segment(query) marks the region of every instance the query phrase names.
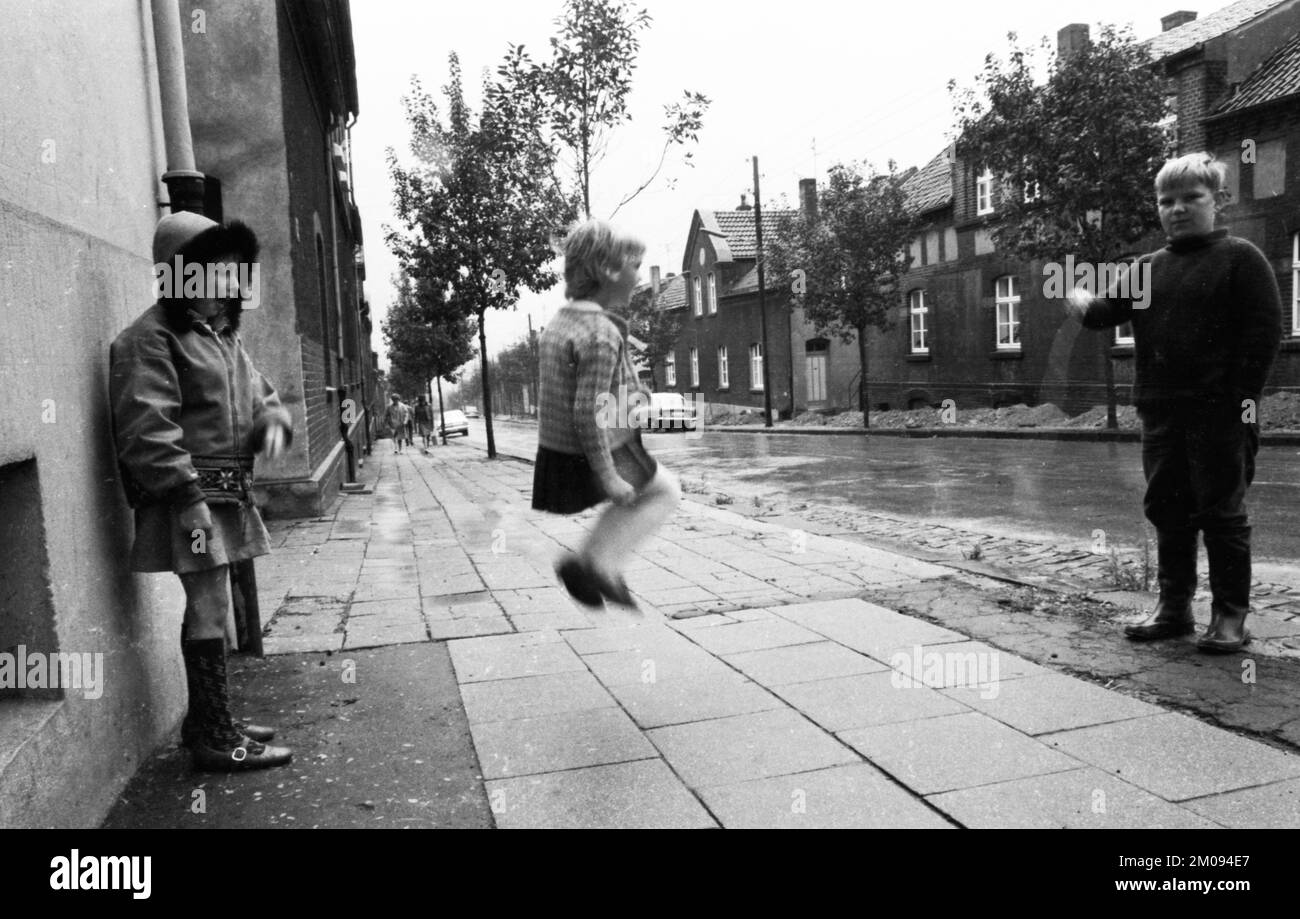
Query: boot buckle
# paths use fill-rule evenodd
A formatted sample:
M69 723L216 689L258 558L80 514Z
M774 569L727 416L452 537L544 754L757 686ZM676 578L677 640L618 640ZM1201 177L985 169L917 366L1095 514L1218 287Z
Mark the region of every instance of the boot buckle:
M242 762L248 757L248 750L243 746L236 746L231 752L231 759L237 762Z

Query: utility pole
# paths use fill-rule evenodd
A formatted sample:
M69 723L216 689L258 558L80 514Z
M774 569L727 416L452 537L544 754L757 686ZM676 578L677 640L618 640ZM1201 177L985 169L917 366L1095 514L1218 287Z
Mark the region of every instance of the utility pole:
M538 407L538 401L540 393L540 367L538 359L537 339L533 329L531 311L528 312L528 335L532 368L531 378L532 400L535 414L540 418L540 411Z
M773 427L769 365L770 350L768 344L764 267L763 241L761 221L761 204L758 157L753 156L754 211L756 240L756 261L758 278L761 333L762 364L765 414L765 427L769 428Z

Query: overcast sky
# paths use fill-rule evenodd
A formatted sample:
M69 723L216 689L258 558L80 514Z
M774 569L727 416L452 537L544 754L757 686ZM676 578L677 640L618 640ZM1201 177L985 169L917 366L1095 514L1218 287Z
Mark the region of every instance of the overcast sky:
M865 159L881 167L892 157L901 168L923 165L948 143L953 119L948 80L971 87L987 52L1005 53L1008 32L1017 32L1022 44L1034 44L1071 22L1129 24L1140 40L1160 32L1160 17L1183 8L1205 15L1227 4L1177 6L1173 0L1069 0L1063 3L951 0L887 4L817 0L776 4L688 0L647 0L652 26L643 33L630 100L633 121L613 134L608 156L593 177L593 213L607 218L619 199L650 176L662 145L663 107L690 88L712 99L690 169L675 151L657 182L619 212L617 221L647 241L643 277L657 263L665 275L680 272L689 223L695 209L734 209L752 184L751 156L759 156L764 207L794 206L800 177L823 178L835 162ZM481 0L437 4L422 0L359 0L352 5L361 112L353 131L354 173L366 240L367 292L376 321L373 345L388 364L379 324L393 298L391 281L398 264L384 244L384 225L396 223L384 149L394 146L405 159L409 137L400 100L414 74L435 94L447 82L449 53L460 56L467 98L477 110L484 67L494 71L510 43L523 44L543 60L563 0ZM488 325L489 351L494 353L526 333L529 312L538 327L563 301L561 286L543 295L523 294L517 312L492 311Z

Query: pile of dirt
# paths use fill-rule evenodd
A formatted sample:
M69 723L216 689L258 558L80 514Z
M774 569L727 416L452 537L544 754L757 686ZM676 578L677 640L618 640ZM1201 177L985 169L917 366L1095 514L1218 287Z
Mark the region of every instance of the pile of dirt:
M833 416L827 420L827 425L834 427L850 427L863 428L863 414L859 411L852 412L843 412Z
M870 417L870 423L873 428L886 429L917 428L922 427L937 427L941 425L940 411L930 408L882 411L873 412ZM861 417L859 412L858 417L861 424Z
M755 412L743 411L738 413L720 413L709 416L706 421L707 426L763 425L763 412Z
M824 426L829 422L829 417L823 413L815 412L803 412L787 423L792 426Z
M936 428L952 426L1005 429L1032 428L1106 429L1106 406L1094 406L1081 414L1071 417L1053 402L1030 407L1024 403L997 408L957 408L955 422L946 422L943 409L927 408L873 412L870 418L871 428L888 429ZM1300 393L1280 392L1266 397L1261 401L1258 420L1263 431L1300 431ZM862 412L853 411L829 415L816 412L804 412L791 421L778 422L782 426L827 426L839 428L863 428ZM708 420L708 425L762 425L763 418L761 410L715 415ZM1140 421L1133 406L1117 406L1118 429L1128 431L1140 430Z
M1084 429L1104 429L1107 425L1107 410L1105 405L1091 407L1085 412L1067 420L1062 426L1067 428ZM1140 430L1140 423L1135 409L1131 406L1122 406L1117 406L1117 422L1119 430Z
M1264 397L1261 401L1258 420L1263 431L1293 431L1300 430L1300 394L1288 392L1280 392Z

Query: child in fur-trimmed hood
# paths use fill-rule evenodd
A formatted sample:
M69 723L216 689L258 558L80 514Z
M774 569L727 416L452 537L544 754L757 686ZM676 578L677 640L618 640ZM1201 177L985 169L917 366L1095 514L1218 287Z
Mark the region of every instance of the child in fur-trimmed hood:
M252 265L259 251L255 234L240 222L223 225L195 213L180 212L161 218L155 233L153 252L157 272L191 273L186 266L201 266L201 285L159 284L170 295L160 299L116 338L110 349L110 387L115 441L124 489L135 512L135 534L130 553L130 569L143 572L172 571L179 576L187 596L182 641L189 691L189 709L182 732L198 770L231 771L281 765L291 761L290 750L266 745L274 730L235 723L230 716L226 675L225 624L230 603L229 564L268 553L270 540L251 493L255 454L275 458L292 441L292 422L269 381L254 367L237 334L243 299L251 293L233 281L241 272L208 271L208 267Z

